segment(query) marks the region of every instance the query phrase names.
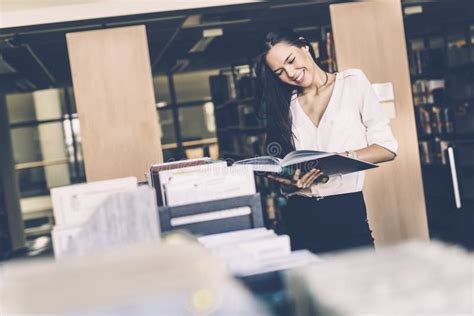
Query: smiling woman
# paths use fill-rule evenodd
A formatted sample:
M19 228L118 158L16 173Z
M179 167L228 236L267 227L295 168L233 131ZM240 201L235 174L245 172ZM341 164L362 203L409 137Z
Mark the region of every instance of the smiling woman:
M270 154L275 154L275 148L279 149L276 155L281 157L294 150L310 150L336 152L373 163L378 163L395 159L397 149L397 142L393 136L388 121L366 76L360 69L350 69L337 73L327 73L318 66L312 46L302 37L291 31L270 32L265 38L263 52L258 56L256 65L257 85L256 103L259 108L264 109L267 117L267 147ZM288 206L283 215L284 223L291 238L293 249L305 248L317 253L360 246L374 245L368 225L366 210L362 189L365 175L363 171L349 174L330 177L328 183L319 183L315 181L321 174L320 170L314 169L301 177L298 170L292 180L270 176L281 184L282 193L288 197Z

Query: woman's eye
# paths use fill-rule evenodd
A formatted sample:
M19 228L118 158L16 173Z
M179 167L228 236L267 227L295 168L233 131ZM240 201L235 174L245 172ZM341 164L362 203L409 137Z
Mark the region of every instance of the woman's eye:
M290 63L288 64L292 64L295 60L295 58L294 58L288 62Z

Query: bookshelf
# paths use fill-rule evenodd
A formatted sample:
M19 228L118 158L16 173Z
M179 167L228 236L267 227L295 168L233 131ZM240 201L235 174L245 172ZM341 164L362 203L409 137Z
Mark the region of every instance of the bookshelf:
M435 32L407 36L407 46L409 59L419 147L430 237L461 245L470 249L474 248L473 240L466 227L474 223L474 218L470 213L474 207L474 190L472 184L474 173L473 155L474 151L474 20L445 24ZM458 188L454 185L454 178L458 184ZM457 194L460 200L455 200Z
M470 23L447 25L439 31L415 35L407 38L407 44L414 102L421 161L423 165L446 167L446 161L442 162L433 157L444 155L445 146L439 146L439 142L446 142L450 146L457 142L474 140L474 117L471 113L474 106L474 21Z

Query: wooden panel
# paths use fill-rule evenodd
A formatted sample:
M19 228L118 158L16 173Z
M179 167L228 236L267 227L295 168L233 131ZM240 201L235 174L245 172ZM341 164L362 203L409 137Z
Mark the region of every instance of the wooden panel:
M361 68L372 83L393 82L397 117L391 121L392 130L399 143L398 155L395 161L383 164L375 170L368 172L364 189L364 193L368 211L369 222L374 235L376 246L390 245L403 240L416 238L427 240L428 236L426 213L414 113L401 5L399 0L389 0L373 1L331 5L330 9L335 43L336 56L339 70L350 68Z
M76 103L81 126L81 134L87 181L94 181L135 175L141 181L150 164L162 161L158 115L156 109L145 27L141 26L127 27L66 34Z

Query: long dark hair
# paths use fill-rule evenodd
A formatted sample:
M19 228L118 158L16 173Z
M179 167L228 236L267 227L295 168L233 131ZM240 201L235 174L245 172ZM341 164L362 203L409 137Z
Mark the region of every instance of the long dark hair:
M256 94L255 103L258 115L266 120L267 124L266 150L268 154L279 157L282 157L295 148L292 129L292 121L290 109L291 99L295 90L299 94L303 88L284 83L278 77L268 66L266 62L266 56L269 50L275 45L282 42L299 47L308 46L310 53L316 64L316 57L312 46L303 38L291 30L281 30L268 33L265 38L262 47L261 53L257 56L254 68L256 76Z

